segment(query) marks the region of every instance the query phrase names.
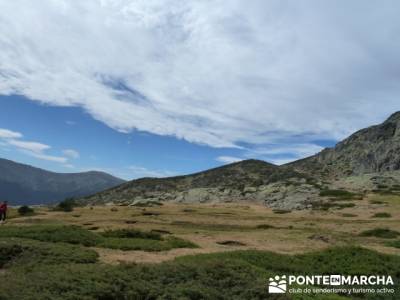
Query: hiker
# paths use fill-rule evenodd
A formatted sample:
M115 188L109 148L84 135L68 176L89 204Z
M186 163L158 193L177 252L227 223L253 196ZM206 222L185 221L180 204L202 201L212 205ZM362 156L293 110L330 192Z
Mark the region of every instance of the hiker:
M8 202L6 201L5 201L0 204L0 222L2 223L6 221L7 213L7 206Z

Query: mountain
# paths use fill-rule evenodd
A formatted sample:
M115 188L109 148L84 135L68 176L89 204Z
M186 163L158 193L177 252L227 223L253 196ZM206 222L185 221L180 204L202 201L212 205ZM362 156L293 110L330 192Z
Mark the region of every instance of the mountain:
M339 178L344 176L359 175L370 173L378 173L388 171L395 171L400 169L400 112L396 112L381 124L373 126L360 130L336 145L334 148L326 149L315 155L286 165L292 167L299 172L310 174L318 174L324 177L332 177Z
M80 197L95 193L123 183L124 181L105 173L95 171L80 173L56 173L52 172L4 159L0 159L0 200L9 200L13 205L24 204L42 204L56 202L64 199L67 197Z
M144 178L131 181L105 191L81 199L82 204L102 204L110 202L128 205L140 205L153 202L164 201L171 201L188 203L207 202L222 202L253 201L257 202L265 198L265 194L270 194L277 184L284 182L287 187L305 182L312 179L289 168L281 167L259 160L250 159L201 172L184 176L171 177L167 178ZM279 196L284 197L282 193L273 193L275 197ZM273 197L269 197L271 201L275 201Z
M198 173L184 176L165 178L144 178L127 182L121 185L87 197L80 200L82 204L102 204L110 202L125 205L145 205L162 201L168 201L189 203L208 202L214 203L225 202L258 202L274 208L285 209L299 209L308 208L321 201L321 191L325 190L341 188L340 184L347 185L346 180L340 183L340 179L359 176L358 184L359 192L365 192L366 186L372 190L382 185L400 186L400 111L389 117L384 123L363 129L355 133L332 148L328 148L313 156L281 166L276 166L260 160L247 160ZM370 175L362 177L365 173Z

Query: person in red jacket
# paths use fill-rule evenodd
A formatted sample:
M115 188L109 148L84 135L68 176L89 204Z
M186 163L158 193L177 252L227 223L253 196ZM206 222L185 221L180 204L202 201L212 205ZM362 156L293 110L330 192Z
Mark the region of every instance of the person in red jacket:
M0 204L0 222L5 222L7 215L7 206L8 202L6 201L5 201Z

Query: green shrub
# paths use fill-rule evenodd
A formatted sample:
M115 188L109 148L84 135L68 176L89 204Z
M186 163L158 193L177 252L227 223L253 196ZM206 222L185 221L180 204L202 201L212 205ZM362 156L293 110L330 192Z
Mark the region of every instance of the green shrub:
M371 217L376 218L390 218L391 216L391 214L389 213L383 212L379 212L381 213L376 213Z
M378 200L370 200L370 202L369 200L370 204L386 204L386 202Z
M144 239L161 240L162 238L161 234L154 232L145 232L133 229L120 229L116 230L112 230L106 231L102 233L102 236L109 238L109 237L114 238L139 238Z
M273 209L273 213L278 214L282 214L291 213L291 210L277 209Z
M260 224L255 227L258 229L271 229L276 228L275 226L268 224Z
M398 283L400 279L400 256L388 255L357 247L332 248L331 249L293 256L264 251L237 251L180 257L171 262L148 265L126 265L114 266L103 264L38 265L28 271L23 268L18 268L3 275L2 281L7 283L0 290L0 299L83 299L87 300L104 299L239 299L350 299L337 295L308 295L295 298L290 295L269 295L266 286L269 277L278 274L292 274L296 275L313 274L379 275L391 275L395 283L395 294L381 294L378 299L399 299ZM363 299L376 299L376 294L364 294ZM378 284L375 288L381 288Z
M18 208L18 213L23 216L30 215L34 214L34 209L33 209L26 205L22 206Z
M321 190L319 195L322 197L331 197L335 199L336 200L358 200L362 199L362 195L350 192L345 190L337 189L324 189L326 190Z
M385 238L389 239L391 238L395 238L400 235L400 232L395 231L385 228L376 228L370 230L364 231L360 233L360 236L371 237Z
M393 241L386 243L386 245L391 247L400 248L400 240L395 240L397 241Z
M131 250L139 250L152 252L155 251L165 251L177 248L197 248L198 246L191 242L175 237L168 237L164 239L160 240L149 239L143 238L121 238L107 237L100 242L97 246L105 248L118 249L126 251Z
M62 242L74 244L81 244L87 246L93 246L97 244L101 237L96 234L78 226L54 225L33 225L29 226L4 226L0 227L0 237L13 237L24 238L42 241L47 242Z
M357 215L356 214L346 213L342 213L341 216L344 217L357 217Z
M356 206L354 205L356 204L349 202L342 203L338 203L332 200L327 202L325 201L315 202L312 204L312 208L315 210L328 210L331 208L338 209L342 209L352 207Z
M14 238L0 238L0 268L5 268L13 266L24 266L40 264L52 264L75 263L96 263L98 255L95 251L77 246L74 245L49 243L31 240Z
M73 211L74 207L78 205L77 204L74 198L66 198L65 200L61 202L56 206L55 210L67 212L69 212Z
M96 246L106 248L126 250L162 251L178 248L194 248L198 246L186 240L171 236L164 238L158 233L152 232L143 232L136 230L123 229L121 230L107 231L100 234L92 232L78 226L54 225L34 225L30 226L6 226L0 227L0 237L12 237L23 238L47 242L58 242L74 244L80 244L86 246Z

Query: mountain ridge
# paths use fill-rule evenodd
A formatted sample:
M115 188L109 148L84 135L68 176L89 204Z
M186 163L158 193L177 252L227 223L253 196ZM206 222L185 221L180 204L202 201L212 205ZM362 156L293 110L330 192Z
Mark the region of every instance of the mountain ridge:
M102 204L110 202L128 205L138 205L153 201L169 201L189 203L198 202L226 202L249 201L260 202L272 207L293 209L310 207L310 203L318 201L321 190L334 186L333 181L350 176L357 176L369 173L382 173L388 171L396 171L400 169L400 112L395 112L383 123L362 129L354 133L331 148L327 148L316 154L284 165L278 166L259 160L246 160L193 174L167 178L144 178L130 181L118 186L96 194L88 196L80 200L82 204Z
M359 175L378 172L393 171L400 169L400 133L400 111L394 113L381 124L371 126L357 131L331 148L326 148L320 152L312 156L289 163L287 166L291 167L300 172L309 173L307 174L318 172L320 176L337 178L342 176Z
M62 200L67 197L80 197L99 192L113 186L123 183L124 181L106 173L97 171L91 171L79 173L58 173L46 170L29 165L18 163L8 159L0 158L0 199L9 201L13 204L43 204L56 202Z

